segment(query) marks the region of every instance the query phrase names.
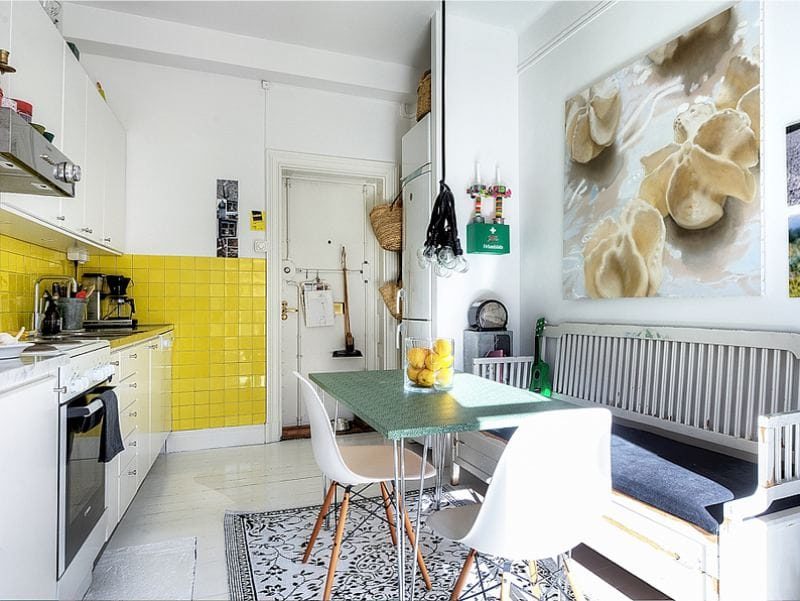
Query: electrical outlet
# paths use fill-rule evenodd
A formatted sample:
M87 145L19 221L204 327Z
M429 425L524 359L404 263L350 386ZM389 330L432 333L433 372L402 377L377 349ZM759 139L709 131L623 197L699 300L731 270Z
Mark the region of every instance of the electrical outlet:
M255 240L253 246L254 252L259 253L267 253L267 244L266 240Z

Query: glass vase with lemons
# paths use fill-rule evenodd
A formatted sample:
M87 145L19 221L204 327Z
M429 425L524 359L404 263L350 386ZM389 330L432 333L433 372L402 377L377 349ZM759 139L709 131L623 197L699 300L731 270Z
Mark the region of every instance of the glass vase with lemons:
M405 340L404 368L405 372L405 390L421 391L446 390L452 389L454 372L454 340L450 338L422 338L410 337Z

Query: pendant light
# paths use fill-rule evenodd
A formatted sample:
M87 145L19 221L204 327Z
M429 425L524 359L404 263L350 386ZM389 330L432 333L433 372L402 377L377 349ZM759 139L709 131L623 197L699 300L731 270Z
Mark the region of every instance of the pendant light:
M439 193L434 203L427 231L425 246L417 252L419 265L424 269L431 265L438 277L450 277L453 272L464 273L470 268L464 256L458 234L454 196L446 181L446 95L446 9L444 0L442 0L442 61L441 76L442 80L441 93L441 146L442 150L441 171L442 176L439 182Z

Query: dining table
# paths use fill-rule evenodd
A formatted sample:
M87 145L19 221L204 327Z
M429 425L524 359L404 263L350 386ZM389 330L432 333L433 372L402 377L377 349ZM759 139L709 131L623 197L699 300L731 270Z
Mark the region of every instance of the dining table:
M394 460L394 496L396 529L399 534L396 538L396 555L399 599L414 598L417 561L411 561L410 587L406 587L407 574L404 512L406 475L404 458L405 442L411 439L422 440L422 457L427 458L430 449L435 470L434 506L440 506L447 440L455 433L513 427L543 411L577 408L576 405L467 373L456 372L450 390L422 389L406 389L403 369L356 371L310 373L309 377L324 394L342 405L392 443ZM416 530L411 557L416 557L421 534L419 530L423 496L425 460L419 475L419 490L415 516Z

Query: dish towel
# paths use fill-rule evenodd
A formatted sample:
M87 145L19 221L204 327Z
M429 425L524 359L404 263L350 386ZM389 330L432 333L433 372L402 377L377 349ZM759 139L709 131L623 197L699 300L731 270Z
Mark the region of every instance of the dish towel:
M125 449L120 430L118 403L117 397L113 390L106 390L101 393L98 398L103 402L105 417L102 424L99 462L108 463L117 455Z

